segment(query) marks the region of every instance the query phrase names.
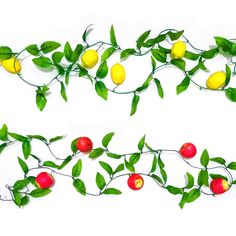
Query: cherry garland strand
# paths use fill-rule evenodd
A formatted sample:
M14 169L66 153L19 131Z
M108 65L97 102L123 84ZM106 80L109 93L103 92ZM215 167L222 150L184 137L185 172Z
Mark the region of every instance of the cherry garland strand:
M199 198L201 194L212 196L223 193L229 190L236 182L230 170L236 170L236 162L231 162L227 165L225 160L220 157L209 157L209 152L205 149L202 153L200 159L201 166L196 166L192 164L190 159L196 155L196 149L193 144L187 143L178 150L162 149L155 149L149 146L143 136L138 143L138 151L129 153L119 154L111 152L108 147L114 134L112 132L105 135L102 140L102 146L94 149L92 142L89 138L83 137L74 139L71 143L71 153L66 158L62 158L55 155L50 145L64 138L64 136L58 136L48 139L40 135L22 135L9 132L5 123L0 130L0 152L2 152L10 145L21 143L22 147L23 158L18 157L18 162L24 174L23 178L15 181L13 185L6 184L6 187L9 192L9 196L0 195L0 200L5 201L11 201L20 207L27 205L31 197L36 198L43 197L51 192L51 188L55 180L53 176L60 175L71 179L75 189L82 195L97 196L114 194L115 195L121 194L120 190L113 187L112 185L117 179L122 178L128 179L128 186L134 190L142 189L145 178L150 178L160 187L166 190L172 194L181 196L179 205L182 209L186 203L190 203ZM182 187L170 185L167 181L168 177L165 169L165 165L161 157L166 153L173 153L190 167L199 171L196 182L194 177L191 173L187 172L185 176L187 180L186 184ZM80 177L83 167L82 157L84 155L94 161L99 160L99 156L106 155L108 159L115 159L118 163L114 169L108 162L98 161L101 168L105 171L106 176L97 171L95 182L98 188L98 193L92 193L88 191L84 182ZM49 160L42 162L38 156L32 153L32 142L37 140L47 147L54 160ZM153 155L153 160L149 172L136 172L136 164L141 160L143 155ZM46 182L39 183L37 179L39 175L36 177L30 174L34 170L43 171L39 174L44 176L40 181L50 181L50 185ZM76 161L71 170L71 174L61 172L71 161ZM29 167L27 161L30 157L37 162L36 166ZM214 172L217 170L223 170L226 176ZM217 163L217 166L209 166L210 163ZM228 188L224 189L226 183ZM217 182L215 186L212 183ZM210 180L212 184L209 186Z
M235 39L228 39L221 37L215 37L215 46L206 50L200 49L192 45L188 38L182 33L185 31L178 31L174 29L168 29L161 31L155 38L150 38L150 30L143 33L136 41L136 48L129 48L123 49L118 45L113 25L110 30L110 43L102 41L90 44L87 40L87 36L91 30L91 26L88 26L82 36L83 43L77 45L74 51L68 41L65 45L63 51L54 51L62 45L54 41L46 41L40 47L33 43L18 53L13 53L9 47L4 46L0 48L0 59L4 59L15 56L14 67L16 60L21 57L22 53L27 52L34 57L32 60L37 66L43 69L52 69L58 72L47 84L35 84L26 80L21 73L17 73L20 79L29 85L36 88L36 104L42 112L47 102L47 97L49 93L50 86L56 83L60 83L60 92L63 99L67 102L66 86L69 86L70 77L74 76L88 79L93 84L98 95L107 101L108 93L109 92L121 95L128 94L133 94L130 115L135 115L140 98L140 94L147 89L152 82L157 86L157 90L160 97L164 98L164 92L160 81L156 78L156 73L160 70L172 66L178 68L183 72L184 78L180 84L176 88L176 93L179 94L185 91L189 87L190 83L202 90L209 90L213 91L224 92L227 98L236 103L236 88L229 87L230 80L236 73L236 61L233 60L236 53L236 46ZM142 85L135 89L127 91L119 91L120 84L113 88L109 88L104 84L104 79L108 74L107 60L115 53L120 53L120 60L125 60L131 56L142 56L150 54L152 69L145 81ZM204 63L208 60L212 59L219 54L227 58L227 63L225 64L226 80L224 86L218 89L213 89L203 86L196 82L193 78L199 70L209 72ZM90 74L88 69L82 66L80 62L81 56L87 49L94 48L99 51L104 45L106 49L102 52L100 63L95 75ZM195 52L186 51L183 59L171 59L170 54L171 50L160 44L166 42L171 42L181 39ZM186 60L197 61L196 65L190 69L186 69ZM51 58L47 57L53 52ZM67 61L66 65L63 60ZM230 66L234 68L231 70Z

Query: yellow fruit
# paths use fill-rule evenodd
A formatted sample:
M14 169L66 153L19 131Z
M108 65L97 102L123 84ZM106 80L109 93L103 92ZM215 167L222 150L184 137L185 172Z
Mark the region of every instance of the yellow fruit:
M97 64L98 60L98 54L96 50L94 50L90 49L92 50L87 50L82 56L81 61L82 59L82 64L84 67L89 69L93 67Z
M226 73L221 71L218 71L210 75L206 82L206 84L207 88L215 90L220 88L224 86L225 85L226 77Z
M184 57L186 50L186 45L185 43L181 41L178 41L172 45L171 52L171 58L174 59L180 59Z
M19 61L19 60L14 57L12 57L12 58L4 60L1 61L1 64L4 69L9 72L15 74L19 73L21 70L21 65Z
M123 83L125 79L125 69L121 64L117 63L115 64L111 67L111 78L114 84L119 85Z

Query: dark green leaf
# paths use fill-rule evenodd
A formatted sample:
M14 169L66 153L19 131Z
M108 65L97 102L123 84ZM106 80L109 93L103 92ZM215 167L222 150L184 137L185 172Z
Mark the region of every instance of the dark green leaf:
M58 168L60 170L64 168L72 159L72 156L68 156L61 164Z
M152 30L149 30L145 32L138 38L137 43L137 47L139 50L142 46L144 42L148 37L151 31Z
M64 53L62 52L61 52L57 51L59 52L54 52L52 55L52 59L55 64L56 64L60 63L63 57L64 57Z
M77 142L77 138L75 139L71 142L71 149L73 153L76 153L78 149L77 148L76 144Z
M131 111L130 116L134 115L136 112L137 108L140 98L138 95L134 94L134 96L132 100Z
M82 167L82 161L80 158L74 166L73 165L72 172L72 176L75 177L79 177L81 173Z
M161 51L165 53L166 53L166 54L171 52L171 49L165 48L160 45L158 45L158 47L160 50Z
M157 165L157 158L155 154L154 153L154 157L152 163L152 167L150 172L153 173L156 171Z
M171 62L171 64L175 65L176 67L183 71L185 71L185 64L186 64L184 60L180 59L172 59Z
M167 174L165 170L164 169L160 169L160 172L162 176L164 183L168 182L167 181Z
M147 88L148 88L149 84L153 79L153 77L152 76L148 76L148 77L142 85L143 86L138 87L136 90L137 92L141 92Z
M31 153L31 146L30 141L26 140L28 141L23 142L22 145L22 149L25 159L27 159Z
M164 94L163 89L159 80L155 78L154 81L156 85L159 96L162 98L164 97Z
M212 49L211 49L202 53L202 55L201 55L203 58L210 59L214 58L218 53L219 52L219 48L217 47Z
M33 139L37 139L42 141L47 142L47 139L44 137L40 135L27 135L28 138Z
M86 195L86 188L84 182L80 179L76 179L73 181L73 185L77 191L83 195Z
M18 192L14 190L11 190L11 191L13 195L13 200L16 205L20 207L21 205L21 194Z
M212 179L221 178L226 180L227 182L228 180L229 179L225 176L218 174L209 174L209 175Z
M115 35L115 31L113 26L112 24L110 31L110 38L111 44L115 47L119 46L117 44L116 36Z
M179 204L180 208L183 209L184 205L185 205L188 194L189 193L184 192L182 196L181 200Z
M54 168L58 168L59 166L52 161L45 161L45 163L44 161L42 165L45 166Z
M1 46L0 49L0 59L3 60L10 59L11 58L13 54L11 49L9 47L5 46Z
M124 170L124 164L122 163L123 164L119 164L113 173L114 176L115 174Z
M106 186L106 182L103 176L98 172L97 171L96 178L96 183L99 189L102 190L104 190L102 189Z
M208 165L209 161L209 155L207 150L205 149L202 154L200 160L201 164L205 167Z
M154 174L152 174L151 177L158 182L158 183L163 184L163 183L162 179L158 176Z
M166 186L166 188L170 193L175 195L180 194L184 193L183 192L183 190L181 188L175 187L171 185L167 185L169 186Z
M47 99L44 94L37 93L36 96L36 102L37 106L41 112L45 107L47 102Z
M45 57L40 56L42 57L33 58L32 60L35 65L42 68L47 68L51 67L53 63L52 62L50 59L51 58Z
M184 32L184 30L180 31L174 32L169 31L168 34L170 38L172 41L176 40L180 38Z
M23 142L28 141L28 138L19 134L15 133L12 133L8 132L9 135L14 139L18 141Z
M236 102L236 88L232 88L230 87L226 89L225 92L226 97L233 102Z
M63 82L60 82L61 88L60 92L63 99L67 102L67 98L65 86Z
M193 202L194 201L198 198L200 197L201 193L199 189L197 188L193 189L192 189L188 194L186 198L186 202L189 203Z
M176 88L176 91L177 95L185 91L189 87L190 81L190 79L187 75L182 81Z
M226 162L223 158L219 157L214 157L216 158L210 158L210 162L211 161L224 165Z
M30 45L25 48L27 52L34 56L38 56L40 51L37 45L36 44L32 44Z
M72 62L72 59L73 51L70 44L68 43L70 42L66 42L65 46L64 47L64 54L66 59L70 62Z
M49 141L49 143L52 143L60 140L64 138L66 136L58 136L51 138Z
M107 148L111 140L114 135L114 132L111 132L107 134L103 137L102 141L102 145L106 148Z
M82 36L83 41L86 43L87 43L87 37L89 33L91 30L91 28L89 28L93 25L92 24L88 26L85 30Z
M29 197L27 196L25 196L21 198L21 206L24 206L28 204L29 202Z
M2 128L0 130L0 140L5 141L7 141L8 137L8 129L6 124L3 124Z
M158 165L160 169L163 169L165 166L163 162L160 157L160 154L158 157Z
M22 169L25 174L27 174L29 170L29 169L26 163L25 164L25 160L24 162L21 158L18 157L18 162Z
M7 143L4 143L0 145L0 154L1 154L3 150L7 147Z
M185 58L190 60L194 60L194 61L198 59L199 58L199 54L193 53L189 51L186 51L184 57Z
M209 185L209 178L208 171L206 170L202 170L199 172L198 179L198 185L200 186L204 185L208 187Z
M83 51L84 48L83 47L81 44L77 44L76 48L75 49L72 54L71 59L72 62L74 63L78 61L79 57Z
M104 61L108 59L116 50L114 47L110 47L106 49L103 53L101 57L101 61Z
M236 170L236 162L233 162L229 163L230 164L226 167L233 170Z
M100 79L102 79L106 77L108 73L108 69L107 62L105 61L103 61L100 65L96 73L96 77Z
M226 72L226 78L224 87L225 87L229 84L231 77L231 71L230 67L226 64L226 70L225 68Z
M129 48L124 50L123 50L120 55L120 59L123 60L127 59L130 55L134 55L136 52L137 51L133 48Z
M154 73L156 68L156 60L151 56L152 69L152 73Z
M107 155L107 156L115 159L119 159L123 156L118 154L108 152Z
M158 49L152 49L151 51L152 55L156 60L161 62L164 63L166 62L166 54Z
M44 42L41 46L41 50L44 52L42 53L48 53L52 51L53 51L61 46L61 44L57 42L53 41L48 41Z
M129 161L129 163L132 165L134 165L139 161L141 154L139 153L134 153L130 156Z
M113 188L108 188L104 190L103 193L104 194L109 194L118 195L122 193L120 190Z
M187 184L185 188L190 189L194 186L194 178L191 174L187 172L186 176L187 174Z
M65 78L65 82L67 86L69 83L70 75L73 65L74 64L70 64L67 69L66 71Z
M99 163L104 170L111 176L113 174L113 170L111 166L107 163L102 161L99 161Z
M145 134L140 140L138 144L138 148L141 152L142 151L145 143Z
M37 188L38 188L38 187L35 181L36 177L34 176L28 176L27 178L32 185Z
M93 159L98 157L102 155L103 155L104 151L104 149L102 148L97 148L95 149L89 154L89 158L92 158Z
M34 197L35 198L42 197L47 195L52 191L49 189L43 189L37 188L39 189L36 189L32 191L31 190L30 196Z
M233 43L226 39L227 38L219 37L215 37L215 41L217 45L218 46L225 52L230 54L234 54L233 49Z
M105 85L102 81L97 81L95 84L95 89L98 95L104 99L105 100L107 100L108 92L108 91Z
M23 189L30 183L28 179L21 179L23 180L19 180L15 182L14 187L13 185L14 190L22 190Z
M130 171L131 172L135 172L135 168L134 167L132 164L125 160L125 165L126 169Z

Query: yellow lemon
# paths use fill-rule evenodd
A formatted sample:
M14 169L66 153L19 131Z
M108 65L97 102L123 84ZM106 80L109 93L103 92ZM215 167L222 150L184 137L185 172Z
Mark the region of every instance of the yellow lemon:
M111 78L114 84L119 85L123 83L125 79L125 69L121 64L117 63L115 64L111 67Z
M225 85L226 77L226 73L221 71L218 71L210 75L206 82L206 84L207 88L215 90L220 88L224 86Z
M178 41L172 45L171 52L171 58L174 59L180 59L184 57L186 50L186 44L182 41Z
M98 60L98 54L96 50L94 50L90 49L92 50L87 50L82 56L81 61L82 59L82 65L87 68L89 69L93 67L97 64Z
M4 60L1 61L1 64L5 70L11 73L16 74L20 72L21 70L21 65L19 61L19 60L14 57L12 57L12 58Z

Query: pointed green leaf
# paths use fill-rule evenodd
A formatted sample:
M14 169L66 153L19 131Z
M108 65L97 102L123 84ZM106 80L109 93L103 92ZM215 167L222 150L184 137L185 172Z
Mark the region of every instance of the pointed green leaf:
M97 81L95 84L95 89L98 95L104 99L105 100L107 100L108 92L108 91L105 85L102 81Z
M140 97L138 95L134 94L134 96L132 100L131 111L130 116L134 115L136 113L138 104L140 99Z
M162 98L164 97L164 94L163 89L159 80L155 78L154 81L156 85L159 96Z
M104 151L104 149L102 148L97 148L95 149L89 154L89 158L92 158L93 159L98 157L102 155L103 155Z
M42 197L47 195L52 191L49 189L43 189L37 188L39 189L36 189L32 191L31 190L30 196L35 197L33 198L37 198Z
M96 77L100 79L102 79L106 77L108 73L108 69L107 62L105 61L103 61L100 65L96 73Z
M176 91L177 95L185 91L189 87L190 81L190 79L187 75L182 81L176 88Z
M104 170L111 176L113 174L113 170L111 166L107 163L102 161L99 161L99 163Z
M25 159L27 159L31 153L31 146L30 141L26 140L28 141L23 142L22 144L22 148Z
M3 124L2 128L0 130L0 140L5 141L7 141L8 137L8 129L6 124Z
M138 144L138 148L141 152L142 151L145 143L145 136L146 138L145 134L140 140Z
M96 178L96 183L99 189L102 190L103 190L106 185L106 182L103 176L98 172L97 171Z
M81 179L76 179L73 181L73 185L78 192L85 196L86 194L86 187L84 183Z
M102 145L106 148L107 148L111 140L114 135L114 132L111 132L107 134L103 137L102 141Z
M61 44L57 42L53 41L48 41L44 42L41 46L41 50L44 52L42 53L48 53L52 51L53 51L61 46Z
M25 160L24 162L21 158L18 157L18 162L22 169L25 174L27 174L29 170L29 169L26 163L25 164Z
M115 35L115 31L113 26L112 24L110 31L110 38L111 44L115 47L119 46L117 44L116 36Z
M207 150L205 149L202 154L200 160L201 164L206 167L208 165L209 161L209 155Z
M109 194L118 195L122 193L120 190L113 188L108 188L104 190L103 193L104 194Z
M72 172L72 176L75 177L79 177L81 173L82 169L82 161L80 158L74 166L73 165Z

